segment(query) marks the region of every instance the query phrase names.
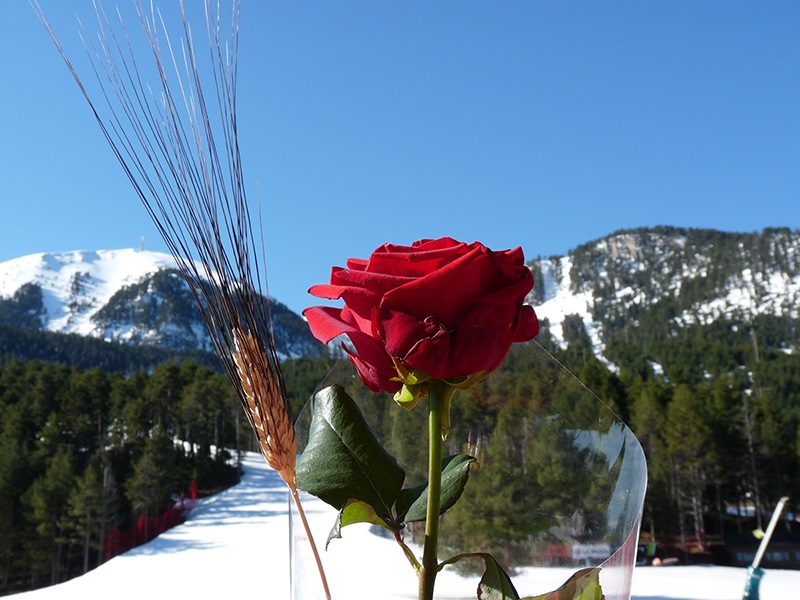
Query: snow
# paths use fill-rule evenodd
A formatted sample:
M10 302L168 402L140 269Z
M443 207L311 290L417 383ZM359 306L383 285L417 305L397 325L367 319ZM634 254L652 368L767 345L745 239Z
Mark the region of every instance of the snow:
M91 319L95 312L104 306L119 289L137 282L146 276L164 268L178 268L174 259L170 254L134 249L75 251L56 253L37 253L0 263L0 297L11 297L24 283L35 282L41 286L44 306L47 313L46 328L51 331L89 335L96 335L95 326Z
M694 306L685 312L677 319L679 323L710 323L719 318L728 317L738 313L749 318L759 314L784 314L794 319L798 318L797 300L800 299L800 278L793 278L783 272L774 272L766 274L755 273L750 269L745 269L740 275L740 279L733 277L727 281L725 287L728 291L725 295Z
M573 293L570 289L571 256L554 259L545 259L541 261L541 270L543 279L544 297L544 302L540 305L534 307L539 320L547 319L550 325L549 330L559 345L564 346L563 321L567 315L579 315L582 319L595 351L602 349L602 343L600 338L599 325L595 323L591 315L591 309L594 303L592 292L588 291Z
M227 491L200 501L187 522L166 532L151 542L115 558L90 573L59 585L12 596L16 600L79 599L83 600L171 598L210 599L255 597L270 600L289 599L288 496L285 486L258 454L247 454L244 461L245 475L240 483ZM712 566L637 567L633 579L633 600L740 600L746 579L746 569ZM344 532L351 546L358 549L358 576L367 582L365 588L374 592L362 597L377 600L416 599L414 573L393 541L374 535L366 528L351 525ZM361 596L338 593L354 575L344 540L333 540L328 552L323 553L334 598L353 600ZM760 586L760 600L783 600L796 597L800 584L800 571L767 570ZM572 573L566 569L526 569L513 581L523 595L540 593L556 588ZM475 598L476 581L445 570L437 581L438 598L451 600ZM303 503L315 530L327 531L333 521L333 510L316 500Z
M643 258L641 245L636 237L628 234L620 234L610 238L596 241L591 251L592 256L600 255L593 281L582 281L577 292L573 292L570 274L573 256L538 259L543 289L542 304L533 306L539 318L548 320L550 333L560 347L564 348L563 318L574 313L582 318L596 356L601 357L605 348L602 323L595 320L592 315L595 309L595 287L599 281L616 291L604 301L622 314L633 306L642 307L666 297L678 297L683 284L691 280L702 280L715 269L711 257L694 251L686 256L678 272L673 272L674 255L686 250L686 239L683 235L662 237L652 233L647 244L648 258ZM709 292L709 297L690 306L674 319L677 325L706 324L722 319L747 322L757 315L781 315L796 319L800 313L800 277L796 273L795 261L759 267L748 267L755 259L745 252L744 244L739 244L742 254L740 271L729 278L718 292ZM610 279L613 275L608 268L612 263L632 273L651 270L662 275L643 287ZM796 241L784 246L772 248L772 256L794 257L800 251ZM709 245L706 250L710 252L714 245Z

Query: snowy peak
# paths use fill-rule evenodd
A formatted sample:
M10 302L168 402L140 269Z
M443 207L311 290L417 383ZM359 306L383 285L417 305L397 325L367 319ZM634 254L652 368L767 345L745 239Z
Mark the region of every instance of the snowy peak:
M572 279L572 258L568 256L537 260L534 264L534 272L539 271L538 278L541 282L540 290L534 290L534 298L529 300L535 307L539 320L547 322L550 333L561 346L565 345L567 336L564 330L567 317L574 315L580 317L596 351L601 350L602 344L599 334L599 324L595 323L592 317L594 302L592 290L584 285L574 285Z
M171 255L156 252L123 249L119 250L79 251L56 253L39 253L0 263L0 297L11 298L26 284L36 284L40 289L45 317L42 327L50 331L93 335L96 328L90 318L107 303L117 291L163 269L178 269Z
M0 263L0 323L138 344L156 345L177 349L211 349L210 340L188 287L179 272L175 259L170 254L141 250L124 249L120 250L80 251L56 253L39 253ZM319 356L323 347L314 340L303 319L278 302L273 301L272 312L277 324L276 339L280 353L286 356Z
M537 282L530 299L557 344L563 347L568 342L565 327L580 321L597 355L601 355L612 335L629 327L637 327L644 318L652 328L656 313L667 334L683 327L711 324L720 321L747 324L763 314L797 321L800 302L800 233L787 229L768 229L758 233L743 234L707 230L660 227L619 232L580 246L565 256L540 258L530 263Z

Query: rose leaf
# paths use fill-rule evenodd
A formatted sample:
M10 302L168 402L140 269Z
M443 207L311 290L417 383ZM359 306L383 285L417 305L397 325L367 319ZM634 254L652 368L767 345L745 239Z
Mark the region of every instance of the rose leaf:
M341 386L335 385L319 391L314 397L308 443L297 463L297 487L317 497L338 510L346 510L347 503L357 500L371 507L375 515L391 526L399 527L392 515L392 508L401 490L405 477L404 471L390 454L384 450L369 428L356 403Z
M339 512L335 523L328 536L326 543L326 550L331 540L342 538L341 529L346 526L357 523L368 523L381 526L391 531L398 531L399 527L395 523L390 524L376 514L375 510L367 503L357 500L349 500Z
M445 457L442 462L441 505L440 514L451 508L460 497L466 485L469 476L470 464L477 460L473 457L462 454ZM421 521L426 519L428 488L428 484L425 482L418 486L402 490L397 500L396 509L399 521L406 522Z
M485 566L485 571L479 583L478 590L478 600L518 600L519 597L508 575L492 556L488 554L482 554Z
M485 567L484 573L479 583L477 594L478 600L521 600L509 576L491 554L479 552L455 555L440 563L438 570L466 559L482 559ZM527 598L523 600L532 600Z
M521 600L604 600L605 596L602 591L599 579L600 568L587 568L576 572L559 588L555 591L534 597L526 597Z

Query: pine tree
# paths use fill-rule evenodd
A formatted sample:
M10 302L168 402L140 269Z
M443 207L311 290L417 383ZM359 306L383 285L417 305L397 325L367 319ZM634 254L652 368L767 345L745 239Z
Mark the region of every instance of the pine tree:
M180 483L178 465L178 454L171 439L161 426L156 426L151 437L146 442L143 453L134 466L133 473L126 486L126 494L134 509L150 516L159 515L170 503L170 495L176 491Z
M69 497L69 529L82 550L82 572L86 573L89 569L102 562L102 545L109 522L114 518L116 493L112 474L108 464L104 464L103 456L99 456L77 479L76 484ZM96 559L91 560L93 551Z
M157 367L149 377L145 389L145 396L153 424L159 424L162 430L172 433L175 431L175 415L180 400L182 384L179 367L170 363L166 363Z
M25 532L25 527L20 497L30 484L30 457L25 451L23 444L5 431L0 435L0 563L2 571L0 571L0 592L8 590L14 555L20 555L21 537Z
M705 532L703 517L706 485L711 481L716 463L716 458L713 453L711 429L706 411L701 399L689 386L682 384L676 388L667 410L665 437L670 464L672 480L672 494L679 510L679 521L681 536L686 537L686 516L690 517L695 535L703 536Z
M651 535L655 535L658 530L668 532L671 516L669 458L666 451L666 442L664 438L664 425L666 418L666 402L667 390L656 381L651 379L641 390L633 405L631 420L631 426L642 446L648 463L648 490L644 510L644 526L649 528Z
M24 495L24 502L30 507L29 518L34 525L37 535L34 539L28 540L29 552L36 560L34 567L34 576L44 574L37 569L47 566L50 573L49 584L59 583L65 556L65 547L68 541L65 530L69 521L68 500L75 482L74 463L71 449L60 448L50 462L44 474L37 479Z

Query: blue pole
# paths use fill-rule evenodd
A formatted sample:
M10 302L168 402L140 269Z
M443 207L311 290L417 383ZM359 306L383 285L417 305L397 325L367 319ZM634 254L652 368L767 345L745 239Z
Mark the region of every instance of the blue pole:
M764 573L762 569L751 565L748 568L748 576L742 600L759 600L759 585Z
M760 566L768 545L785 505L788 501L788 497L782 497L777 505L770 522L753 561L752 565L748 567L748 578L746 582L743 596L743 600L759 600L759 586L764 573Z

